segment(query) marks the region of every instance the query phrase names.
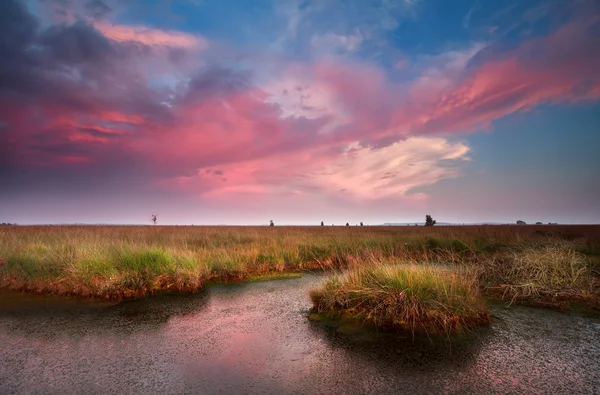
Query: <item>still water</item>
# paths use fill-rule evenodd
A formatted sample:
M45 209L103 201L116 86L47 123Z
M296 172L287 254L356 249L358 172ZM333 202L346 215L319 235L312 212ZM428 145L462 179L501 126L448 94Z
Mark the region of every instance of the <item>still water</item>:
M451 343L361 331L308 320L308 290L322 281L322 276L306 275L302 278L240 285L214 286L197 295L156 297L114 304L5 293L0 294L0 393L86 394L127 393L233 393L276 394L299 393L313 394L404 393L414 394L461 393L476 394L505 393L600 393L600 319L533 308L492 306L492 325Z

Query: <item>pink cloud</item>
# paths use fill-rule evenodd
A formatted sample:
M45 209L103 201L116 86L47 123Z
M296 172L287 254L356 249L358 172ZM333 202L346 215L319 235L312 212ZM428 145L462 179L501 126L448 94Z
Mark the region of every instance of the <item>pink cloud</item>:
M192 165L201 161L222 160L242 160L277 145L282 138L285 125L279 121L277 110L264 103L260 98L260 92L251 90L232 94L221 98L208 98L191 102L173 109L173 114L177 122L174 126L168 125L168 133L164 128L146 133L146 138L132 141L134 148L143 152L154 152L154 159L166 165L174 161L178 164L188 163Z
M198 191L204 196L210 198L219 198L232 193L245 194L249 193L256 194L299 195L324 193L329 196L337 196L352 200L368 200L408 194L410 190L420 186L432 184L442 179L457 177L460 173L460 163L456 160L466 160L469 149L464 143L452 143L443 138L425 137L412 137L382 148L361 147L356 143L347 146L341 155L331 150L315 148L308 150L284 154L275 154L268 157L203 168L198 169L195 175L162 180L160 184L165 186ZM440 161L452 161L453 165L439 166Z
M526 111L542 103L575 102L582 100L594 100L600 98L600 55L590 49L600 45L600 40L586 32L598 18L573 21L546 37L532 39L524 43L511 52L503 54L502 58L485 61L473 70L466 69L464 77L445 89L428 93L421 86L417 86L412 92L413 97L421 98L427 105L422 108L412 106L415 111L412 116L403 111L399 111L395 122L410 124L416 132L463 131L470 131L477 127L484 127L500 117L519 111Z
M102 121L113 122L128 124L134 124L136 125L143 124L147 121L142 116L135 114L128 114L120 112L116 110L107 110L105 111L100 111L98 114L98 118L102 120Z
M88 163L92 162L92 159L84 156L77 156L69 155L67 156L60 156L58 159L58 163L67 164L79 164Z
M68 136L68 140L72 142L76 142L97 143L108 143L109 141L108 139L104 137L94 136L87 134L75 133Z
M512 113L529 110L543 103L577 102L583 100L597 100L600 96L600 56L590 48L600 47L600 41L590 31L599 18L579 18L568 23L547 36L530 39L508 52L502 52L493 45L478 43L462 51L453 50L434 57L425 57L422 73L413 82L395 83L389 80L383 70L368 64L355 64L330 60L318 62L312 69L305 70L302 91L304 102L311 103L312 95L326 99L318 101L320 114L333 114L336 125L338 142L348 142L357 139L369 141L386 140L424 133L458 132L464 133L487 127L495 120ZM295 98L290 106L290 94L278 100L295 116L308 116Z
M105 162L110 154L110 150L126 148L129 143L125 136L133 134L132 125L151 127L150 123L144 121L141 116L119 113L114 110L93 112L77 112L54 103L42 101L35 106L26 107L12 104L2 107L8 111L2 113L2 118L9 127L4 137L6 142L12 146L13 151L18 153L15 157L15 161L20 164L30 166L51 166L55 164L63 164L76 165L99 162ZM100 145L106 146L101 150L94 149Z
M203 38L196 35L175 31L162 30L143 26L134 26L115 24L100 22L93 26L109 39L119 42L135 42L150 46L156 46L175 47L191 49L206 49L208 46L208 41Z

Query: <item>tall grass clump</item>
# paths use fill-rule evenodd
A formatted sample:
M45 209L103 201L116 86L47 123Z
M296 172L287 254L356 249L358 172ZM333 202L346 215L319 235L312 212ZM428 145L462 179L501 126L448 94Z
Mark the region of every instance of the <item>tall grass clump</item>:
M552 243L538 243L512 249L508 252L492 257L486 264L482 265L482 283L496 285L488 287L492 294L501 292L503 298L509 297L512 301L519 300L551 299L556 300L575 298L579 296L584 297L592 291L594 278L590 261L586 256L576 250L570 242L556 241Z
M438 265L414 265L377 265L365 267L354 267L340 274L331 277L319 288L310 291L314 311L351 320L371 322L380 328L408 330L412 332L441 333L449 333L489 322L489 315L486 304L479 292L476 276L465 269Z

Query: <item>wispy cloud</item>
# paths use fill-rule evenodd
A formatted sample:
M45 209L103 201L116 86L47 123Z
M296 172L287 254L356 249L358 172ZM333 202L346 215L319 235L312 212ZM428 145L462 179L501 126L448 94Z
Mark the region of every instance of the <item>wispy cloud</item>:
M320 148L284 154L275 154L269 157L198 169L194 175L162 180L160 184L195 191L209 197L221 197L227 193L278 194L288 193L299 194L325 194L329 196L336 196L351 200L368 200L385 198L391 196L407 196L411 190L420 186L432 184L440 180L459 176L461 171L461 163L468 159L469 148L463 143L453 143L444 138L434 137L411 137L382 148L362 147L356 142L347 145L343 151Z
M323 168L313 172L308 176L305 182L309 186L313 185L325 192L332 195L342 194L352 198L365 199L377 199L386 197L407 195L414 188L425 185L430 185L442 179L457 177L460 173L460 163L454 161L468 159L467 155L469 148L462 143L452 143L442 138L418 137L411 137L382 148L362 147L357 144L350 145L344 152Z
M476 1L474 5L468 11L463 18L463 27L465 28L469 28L471 24L471 20L473 16L474 13L481 7L478 1Z
M206 49L208 46L208 41L199 36L175 31L169 31L141 26L133 26L104 23L95 23L94 27L100 31L105 37L118 42L128 42L139 43L150 46L162 46L178 48L195 49Z
M276 10L284 21L284 30L279 34L274 44L276 48L283 49L288 45L299 46L308 44L321 53L329 51L333 53L344 51L351 52L357 50L364 41L374 41L383 40L384 35L398 26L404 18L415 18L417 8L420 1L416 0L405 0L394 2L379 0L367 3L355 3L349 6L347 2L340 0L312 1L288 0L276 3Z

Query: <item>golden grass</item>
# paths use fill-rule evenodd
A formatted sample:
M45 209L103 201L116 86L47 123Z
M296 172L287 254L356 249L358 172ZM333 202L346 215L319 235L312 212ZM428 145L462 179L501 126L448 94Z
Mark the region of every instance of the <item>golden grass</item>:
M573 298L588 298L592 296L594 284L594 277L591 262L585 255L575 250L573 243L555 240L551 243L541 243L514 248L503 254L490 256L489 261L481 265L481 279L483 283L494 284L488 287L489 293L502 293L502 298L508 298L512 301L521 300L561 300Z

